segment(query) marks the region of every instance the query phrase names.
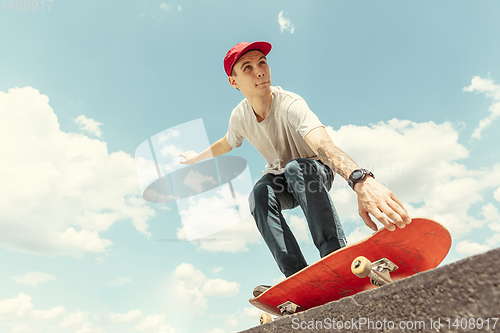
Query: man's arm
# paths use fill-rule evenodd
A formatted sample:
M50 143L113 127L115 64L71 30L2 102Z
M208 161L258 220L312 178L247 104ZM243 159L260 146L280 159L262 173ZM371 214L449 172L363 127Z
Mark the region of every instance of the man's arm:
M193 151L188 151L179 155L185 158L185 160L179 163L184 164L190 165L206 159L218 156L227 153L233 149L233 147L229 145L227 141L226 134L223 138L217 141L204 151L199 154Z
M367 226L374 230L377 230L376 225L368 215L371 214L388 229L392 231L396 227L386 218L388 217L400 228L404 228L405 225L410 223L411 219L401 203L394 194L394 193L379 183L372 176L366 176L364 181L354 185L354 190L358 196L358 202L359 214L362 218ZM347 181L352 172L360 167L353 160L338 147L333 142L324 127L318 127L309 132L305 137L306 142L322 161L340 175Z

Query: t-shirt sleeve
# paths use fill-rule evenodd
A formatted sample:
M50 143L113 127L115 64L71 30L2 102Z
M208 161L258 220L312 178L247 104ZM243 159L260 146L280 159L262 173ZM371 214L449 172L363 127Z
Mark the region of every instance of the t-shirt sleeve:
M230 146L234 148L237 148L241 146L244 138L240 133L238 130L238 128L241 122L238 121L236 112L233 111L233 112L230 118L228 126L228 130L226 139Z
M298 131L303 138L312 130L318 127L324 127L324 126L316 115L311 111L304 99L299 99L291 103L288 109L288 120L292 126L294 128Z

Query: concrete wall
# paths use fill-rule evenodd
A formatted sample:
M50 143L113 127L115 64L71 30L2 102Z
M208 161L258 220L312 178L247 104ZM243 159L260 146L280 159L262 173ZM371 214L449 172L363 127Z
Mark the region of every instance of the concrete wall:
M248 333L329 332L500 332L500 248L478 255L404 279L376 289L368 291L290 316L282 317L270 323L258 326L243 332ZM333 319L338 326L338 321L342 322L342 329L333 329ZM413 325L413 328L400 329L406 327Z

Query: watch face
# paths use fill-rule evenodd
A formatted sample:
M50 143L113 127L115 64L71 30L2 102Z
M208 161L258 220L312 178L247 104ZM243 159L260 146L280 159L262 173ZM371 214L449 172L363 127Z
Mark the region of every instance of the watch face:
M363 177L364 173L360 170L357 170L353 172L352 176L354 180L358 180Z

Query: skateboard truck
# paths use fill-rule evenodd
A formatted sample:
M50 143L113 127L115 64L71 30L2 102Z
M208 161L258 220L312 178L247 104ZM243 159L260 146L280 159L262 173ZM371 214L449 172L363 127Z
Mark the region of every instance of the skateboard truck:
M366 257L360 256L353 260L351 267L351 271L357 276L361 278L369 277L372 284L378 287L382 286L389 283L393 282L390 273L394 271L399 268L398 266L386 258L382 258L377 260L372 263Z
M295 313L295 312L301 307L296 304L290 301L288 301L284 303L277 306L277 307L280 311L282 315L290 315ZM262 313L260 317L260 325L274 321L270 313Z
M294 314L300 307L300 306L290 301L289 301L277 306L277 307L283 315L287 315Z

